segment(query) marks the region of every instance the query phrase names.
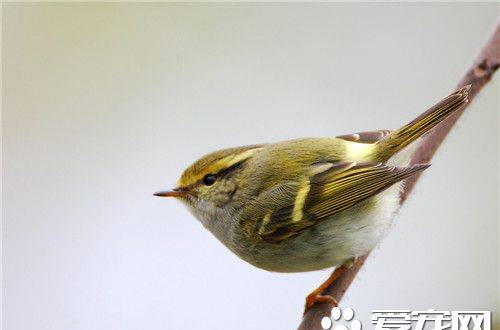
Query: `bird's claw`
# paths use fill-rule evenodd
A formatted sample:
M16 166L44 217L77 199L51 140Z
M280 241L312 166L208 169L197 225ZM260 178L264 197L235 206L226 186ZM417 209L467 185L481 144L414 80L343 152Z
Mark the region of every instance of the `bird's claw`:
M304 314L316 304L320 304L324 303L332 305L334 307L338 306L338 303L332 296L328 295L314 294L310 294L312 295L307 296L304 310Z

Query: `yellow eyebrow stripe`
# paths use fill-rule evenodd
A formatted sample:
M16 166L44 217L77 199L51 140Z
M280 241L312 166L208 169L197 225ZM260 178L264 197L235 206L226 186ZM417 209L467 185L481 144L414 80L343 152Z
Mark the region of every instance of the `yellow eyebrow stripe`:
M213 174L217 173L234 165L242 161L247 159L257 152L264 148L261 147L251 149L247 150L238 154L233 154L225 157L215 162L206 168L202 172L195 176L190 177L188 182L182 182L182 177L177 184L177 186L189 186L194 184L202 179L205 175L209 174Z
M216 162L213 166L215 167L219 167L219 171L222 169L228 168L234 165L239 162L249 158L251 156L256 152L262 149L263 148L254 148L256 149L251 149L243 152L239 154L227 156Z

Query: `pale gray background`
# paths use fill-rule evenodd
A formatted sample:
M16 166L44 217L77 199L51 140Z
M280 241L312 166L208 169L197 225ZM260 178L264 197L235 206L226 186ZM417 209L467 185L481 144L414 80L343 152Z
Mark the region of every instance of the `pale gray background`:
M55 5L5 4L3 15L3 82L4 322L5 330L52 329L222 329L293 329L300 320L304 296L325 278L329 271L297 274L273 274L255 268L236 258L216 240L176 201L154 198L152 192L172 186L185 166L202 154L222 147L308 136L328 136L362 130L399 127L450 92L473 59L498 18L498 4L281 4L63 4ZM366 265L341 305L353 307L367 328L371 309L495 309L498 305L498 131L498 77L482 91L440 150L396 220L394 229Z

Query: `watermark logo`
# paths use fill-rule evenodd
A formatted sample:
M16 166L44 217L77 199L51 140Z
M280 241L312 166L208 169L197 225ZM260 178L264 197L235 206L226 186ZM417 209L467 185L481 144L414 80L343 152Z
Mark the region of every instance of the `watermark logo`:
M398 310L373 310L371 319L375 330L491 330L491 312L487 311L437 311L433 309L429 309L424 311ZM342 310L338 307L333 307L329 317L324 317L321 321L321 325L324 330L361 330L362 326L361 322L354 318L354 312L350 307Z
M375 326L375 330L491 330L491 312L487 311L437 311L433 309L429 309L425 311L395 310L376 310L372 311L372 322Z
M360 321L354 318L354 312L351 308L347 308L342 311L339 307L333 307L331 313L330 317L323 317L321 323L322 329L327 330L331 329L334 330L362 330L362 325Z

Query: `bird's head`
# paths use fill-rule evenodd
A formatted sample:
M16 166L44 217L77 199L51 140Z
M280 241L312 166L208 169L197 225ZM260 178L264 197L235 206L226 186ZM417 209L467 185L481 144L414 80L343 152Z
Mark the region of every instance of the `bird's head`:
M171 190L158 192L153 195L163 197L173 197L181 201L188 206L193 213L198 218L206 225L223 212L228 213L230 209L238 204L239 191L242 186L242 182L248 174L246 164L262 147L261 144L241 147L224 149L206 155L196 161L185 170L178 181L176 187Z

